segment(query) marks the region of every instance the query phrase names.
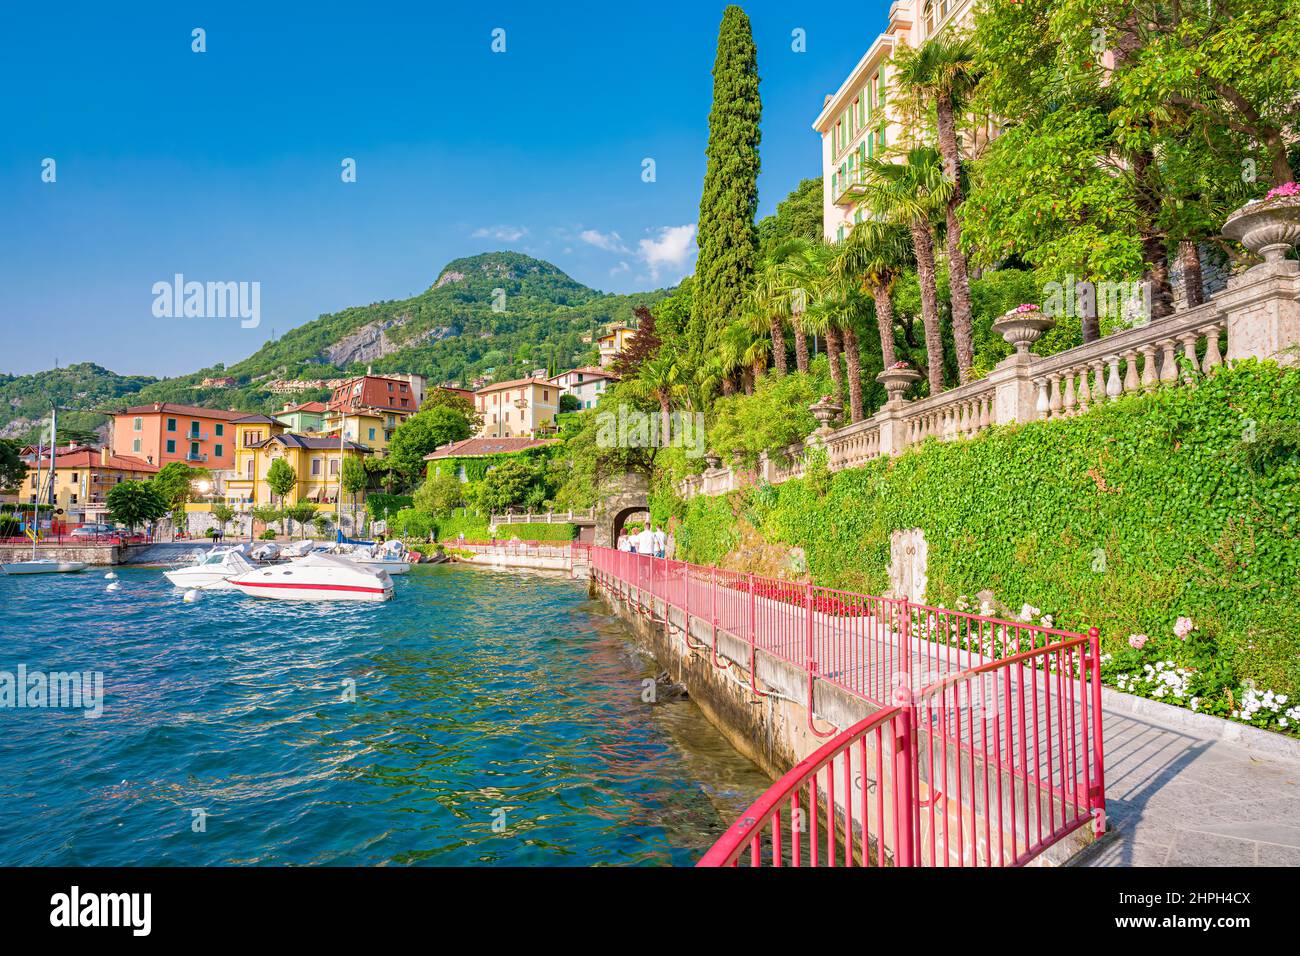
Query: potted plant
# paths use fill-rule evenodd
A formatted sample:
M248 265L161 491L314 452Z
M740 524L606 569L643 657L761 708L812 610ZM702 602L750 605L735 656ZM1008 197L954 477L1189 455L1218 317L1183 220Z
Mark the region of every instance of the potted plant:
M887 393L887 403L892 406L902 402L904 394L910 386L921 379L921 374L906 361L897 361L885 369L876 376L877 381L884 385Z
M829 430L830 422L843 412L843 405L829 396L825 395L808 408L819 425L818 431Z
M1267 262L1281 262L1290 248L1300 243L1300 184L1290 182L1269 191L1262 200L1252 200L1229 216L1223 227L1223 236L1238 241L1250 251L1259 255Z
M1031 347L1043 334L1055 326L1055 320L1045 314L1038 304L1024 303L1010 310L992 323L992 330L999 334L1021 354L1028 354Z

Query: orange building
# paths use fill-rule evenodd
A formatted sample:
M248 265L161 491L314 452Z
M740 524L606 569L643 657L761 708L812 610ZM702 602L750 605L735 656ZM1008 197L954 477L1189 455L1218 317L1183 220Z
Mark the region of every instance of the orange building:
M176 461L213 470L227 470L234 467L235 453L233 422L246 413L169 403L155 403L151 405L130 407L113 415L111 438L112 454L138 458L160 467Z

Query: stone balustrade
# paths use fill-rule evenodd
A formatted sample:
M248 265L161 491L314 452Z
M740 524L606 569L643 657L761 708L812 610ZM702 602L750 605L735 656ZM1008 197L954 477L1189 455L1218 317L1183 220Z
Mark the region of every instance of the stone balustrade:
M679 489L684 496L724 494L759 480L775 484L804 475L806 449L825 447L830 470L857 467L879 456L897 454L930 439L947 441L970 438L995 425L1072 417L1123 396L1186 383L1197 373L1209 374L1229 360L1253 357L1300 364L1300 263L1267 256L1264 262L1236 276L1207 302L1050 356L1032 355L1021 329L1022 345L985 378L914 402L901 399L902 389L870 418L835 429L825 426L781 456L761 455L757 472L734 473L715 460L706 472L684 480ZM1300 210L1289 212L1300 224Z

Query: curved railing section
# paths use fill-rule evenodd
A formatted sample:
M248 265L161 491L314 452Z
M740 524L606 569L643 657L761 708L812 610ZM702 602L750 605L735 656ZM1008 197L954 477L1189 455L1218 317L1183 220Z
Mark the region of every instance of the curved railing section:
M766 656L800 669L806 681L806 709L812 731L818 682L833 684L880 709L836 735L774 784L721 838L699 865L767 865L998 866L1023 864L1091 821L1098 828L1104 827L1104 790L1097 629L1085 634L913 603L905 599L869 596L595 547L590 561L597 583L645 615L676 616L681 631L689 620L702 637L685 633L688 649L745 672L753 692L763 694L756 661ZM717 643L720 631L745 644L747 660L728 659Z

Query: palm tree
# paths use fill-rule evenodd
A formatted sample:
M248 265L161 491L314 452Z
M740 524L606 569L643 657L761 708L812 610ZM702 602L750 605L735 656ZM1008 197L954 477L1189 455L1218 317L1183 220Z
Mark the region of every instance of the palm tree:
M794 238L783 244L785 254L776 267L776 281L783 313L789 315L795 348L796 370L807 373L809 367L809 354L805 324L803 320L810 287L816 282L816 268L810 257L810 251L815 245L805 238Z
M938 152L932 147L912 147L896 162L881 158L869 159L861 167L865 172L862 197L858 203L871 217L881 221L905 225L911 234L921 294L922 318L925 331L928 373L931 395L943 391L943 344L939 313L934 246L934 223L945 207L953 185L945 178Z
M840 361L842 349L841 326L845 304L845 284L838 281L831 268L835 253L829 244L823 242L811 246L806 257L810 265L807 278L811 300L802 318L805 329L825 338L830 373L835 389L837 401L842 401L844 392L844 379Z
M657 401L660 407L661 417L662 447L668 447L671 439L671 413L673 406L686 397L687 389L682 379L681 368L671 357L662 352L643 364L633 384L635 393Z
M755 284L751 294L753 304L767 316L769 334L771 341L773 366L777 375L785 375L788 369L784 331L785 320L792 317L790 289L787 284L789 272L784 266L796 257L803 255L809 241L800 237L778 241L766 251L763 264L756 276ZM796 340L803 340L802 346L806 367L807 346L801 330L793 324Z
M857 280L871 296L875 306L883 366L886 370L896 362L892 292L898 277L914 262L908 228L900 225L873 221L866 221L855 226L847 241L841 244L832 267L836 274L847 280Z
M944 33L913 48L903 45L894 58L895 78L900 90L911 98L917 115L935 109L938 150L942 158L944 176L950 187L945 205L946 235L954 342L960 383L969 382L973 359L972 311L967 259L961 247L961 225L957 211L964 198L960 181L960 152L957 134L957 117L979 80L974 66L975 50L969 39Z

